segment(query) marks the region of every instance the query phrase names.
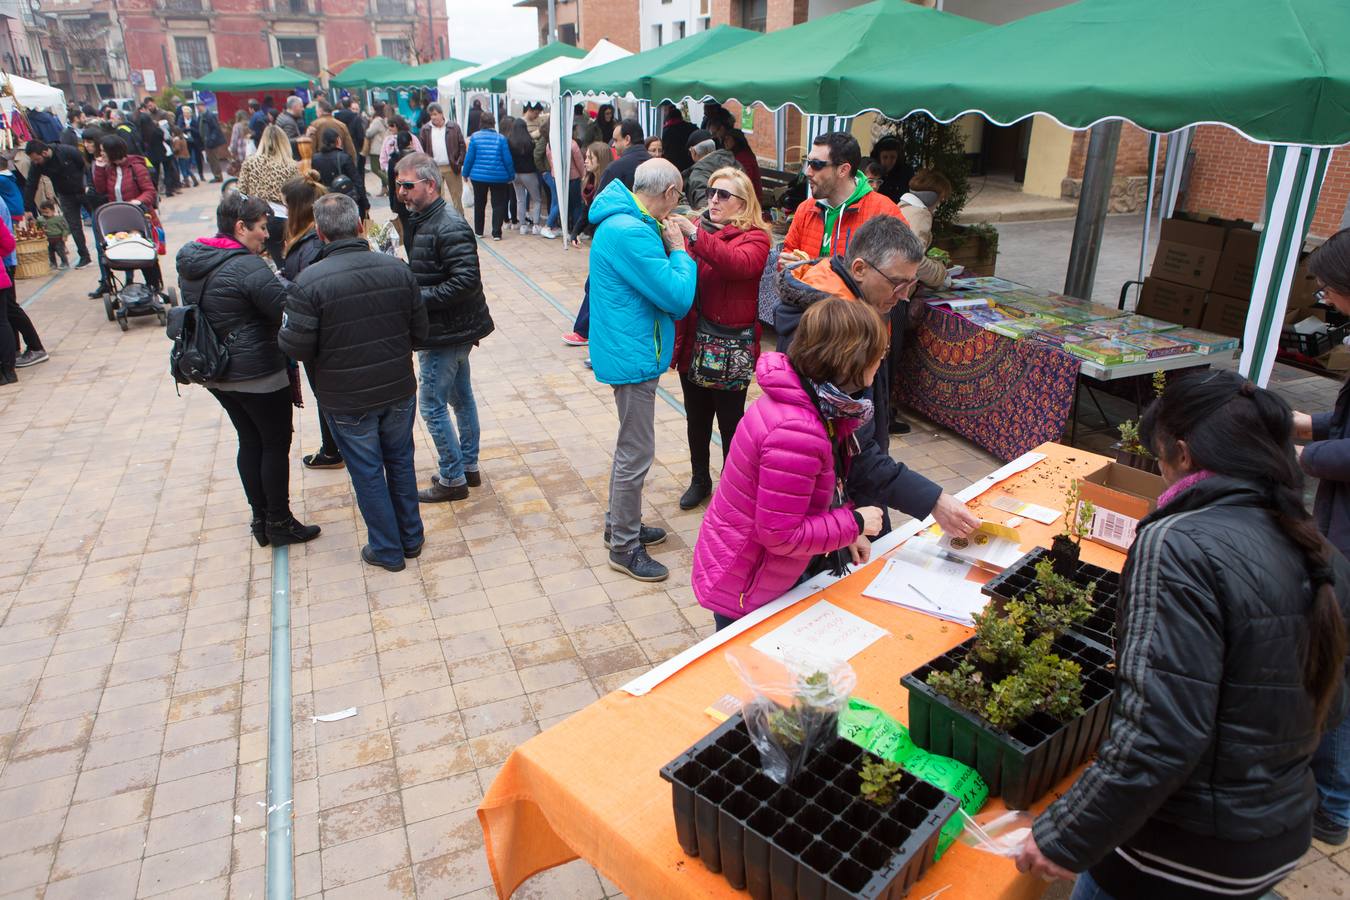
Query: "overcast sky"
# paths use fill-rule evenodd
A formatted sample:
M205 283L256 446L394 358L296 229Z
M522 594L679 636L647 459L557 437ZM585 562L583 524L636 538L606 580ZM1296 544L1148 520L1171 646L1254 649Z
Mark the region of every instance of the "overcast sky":
M513 8L513 0L447 0L451 56L483 63L495 63L538 47L537 11L532 8Z

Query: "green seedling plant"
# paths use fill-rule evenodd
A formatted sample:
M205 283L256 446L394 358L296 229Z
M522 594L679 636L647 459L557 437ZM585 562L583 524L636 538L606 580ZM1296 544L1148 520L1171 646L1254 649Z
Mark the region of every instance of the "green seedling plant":
M903 770L899 764L888 760L869 760L864 762L860 774L861 785L859 794L860 798L880 807L890 806L896 799L896 791L903 779Z

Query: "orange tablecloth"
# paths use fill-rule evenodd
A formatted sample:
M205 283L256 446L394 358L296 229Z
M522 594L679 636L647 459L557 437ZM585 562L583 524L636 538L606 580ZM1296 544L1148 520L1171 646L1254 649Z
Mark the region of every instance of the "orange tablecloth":
M676 840L669 785L659 778L659 769L717 724L703 710L726 693L749 696L717 648L680 671L642 697L615 691L517 748L506 761L478 809L490 867L499 896L505 898L532 874L582 856L633 898L640 899L736 895L724 879L682 852ZM898 683L901 676L969 637L972 630L860 595L882 565L879 560L736 637L731 644L749 644L823 598L891 632L851 660L859 678L855 694L885 709L903 723L907 721L907 696ZM1012 861L982 853L957 842L910 892L917 899L944 888L943 900L1039 897L1046 884L1018 874ZM1106 464L1108 459L1052 443L1037 448L1047 459L991 489L971 504L983 518L1001 522L1009 515L984 503L1003 491L1025 500L1060 509L1068 482ZM1125 556L1085 540L1082 547L1083 560L1117 571ZM1048 543L1063 519L1051 527L1028 521L1020 527L1026 549ZM1076 774L1056 788L1065 789ZM985 809L1001 807L994 799Z

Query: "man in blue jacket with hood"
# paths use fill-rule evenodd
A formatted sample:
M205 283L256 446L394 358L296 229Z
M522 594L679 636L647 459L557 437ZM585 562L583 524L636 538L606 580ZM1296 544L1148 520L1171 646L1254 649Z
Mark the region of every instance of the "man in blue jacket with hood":
M666 580L669 569L649 556L646 547L665 541L665 530L641 525L642 488L655 454L655 398L659 377L670 365L674 341L674 322L687 314L694 299L698 268L686 251L683 234L671 213L680 201L683 184L680 172L668 160L652 159L637 167L631 191L616 179L599 193L590 210L590 220L598 224L591 251L591 359L596 379L613 387L619 418L604 536L611 568L646 583Z

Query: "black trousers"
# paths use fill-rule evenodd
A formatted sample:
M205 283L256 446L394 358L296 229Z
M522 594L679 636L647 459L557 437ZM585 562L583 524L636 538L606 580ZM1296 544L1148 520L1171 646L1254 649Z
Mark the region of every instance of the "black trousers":
M327 417L319 406L314 381L313 366L305 363L304 369L319 422L321 434L321 441L320 454L331 457L342 457Z
M285 220L268 212L268 235L265 245L265 250L278 268L282 267L284 260L285 232Z
M264 513L268 521L281 522L290 517L289 496L289 455L292 439L292 391L288 386L277 391L259 394L209 389L211 393L225 410L235 428L238 438L237 466L246 497L255 514Z
M44 350L44 346L30 318L18 302L15 288L12 283L10 288L0 291L3 295L4 319L14 335L8 343L17 350L20 336L27 350ZM11 282L14 274L10 272Z
M0 316L0 370L9 371L14 370L17 353L15 332L7 316ZM0 290L0 294L4 295L6 306L11 302L15 294L15 288L11 287Z
M710 447L713 422L715 415L721 439L724 465L736 428L743 417L748 390L728 391L706 388L692 383L683 372L680 377L686 411L687 432L692 473L696 477L709 477Z
M479 237L483 237L487 202L490 194L492 207L492 236L498 238L502 236L503 223L506 217L508 198L513 195L511 183L491 183L472 180L474 199L474 230Z
M59 194L57 198L62 214L70 229L78 254L78 260L83 261L90 259L83 223L81 217L81 210L85 203L85 197L81 194Z

